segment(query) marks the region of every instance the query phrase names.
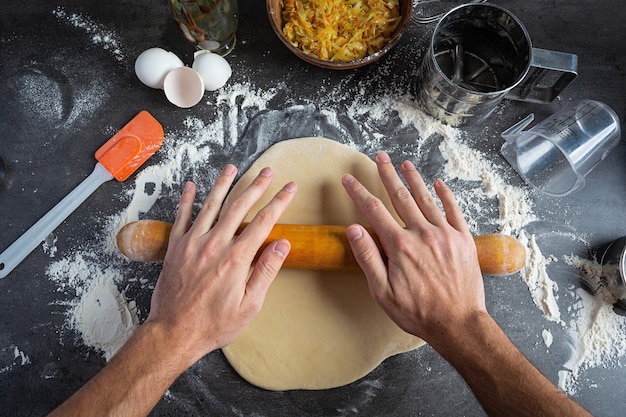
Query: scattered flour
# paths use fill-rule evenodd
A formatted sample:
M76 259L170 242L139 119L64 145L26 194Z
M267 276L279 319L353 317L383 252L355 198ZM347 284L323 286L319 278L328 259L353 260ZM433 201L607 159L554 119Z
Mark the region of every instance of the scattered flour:
M10 371L19 366L24 366L32 363L29 357L15 345L12 345L7 348L0 349L0 374Z
M229 119L235 113L240 121L247 111L256 112L263 109L267 100L272 97L272 93L263 92L258 95L247 86L236 86L224 93L224 97L232 97L231 101L224 99L225 106L235 106L238 110L222 112L214 122L208 124L192 116L186 119L182 131L168 135L160 151L162 163L144 168L137 174L132 188L127 191L130 202L123 211L106 219L102 240L90 243L88 248L79 250L50 265L47 271L48 277L57 284L60 292L73 293L76 298L68 303L67 326L80 334L85 344L102 352L108 361L130 337L139 323L139 312L133 300L129 302L117 288L122 283L127 262L118 252L115 238L119 229L129 222L137 220L151 209L163 196L169 202L176 202L181 190L175 188L190 179L196 181L201 189L212 182L218 168L206 166L212 152L211 145L224 146L222 128L230 124ZM140 277L137 282L144 287L150 284ZM206 175L206 169L214 171L212 175Z
M127 302L124 294L119 292L116 285L123 275L120 271L112 267L101 265L100 256L95 250L89 251L79 251L73 256L67 257L50 265L47 271L48 276L58 285L59 291L68 292L74 292L77 298L69 304L67 325L80 333L85 344L102 351L107 361L116 353L132 334L138 325L138 311L133 301Z
M571 344L571 355L569 359L564 365L566 369L559 372L559 388L571 394L578 390L577 384L581 371L589 368L598 367L621 366L621 360L626 354L626 340L623 336L626 332L626 317L616 314L613 310L613 306L616 302L624 297L624 289L622 285L615 285L619 280L615 274L620 274L616 269L608 270L600 265L596 260L584 259L574 256L565 256L565 262L579 269L583 274L581 278L584 282L587 290L580 288L573 288L571 292L575 300L573 308L578 314L568 328Z
M125 191L129 204L123 211L106 219L102 238L105 243L91 249L79 251L51 265L48 273L62 291L75 290L77 299L68 306L68 326L80 333L85 344L100 350L108 360L132 333L139 322L139 312L133 302L126 299L116 288L124 282L125 260L118 254L114 238L121 227L148 214L152 217L171 219L184 181L191 180L197 183L201 194L207 194L209 186L221 168L209 165L212 157L232 154L247 126L258 113L267 113L267 103L275 97L276 91L260 91L242 83L227 86L217 97L217 111L210 121L188 116L179 129L168 133L163 147L159 152L160 162L139 172L133 185ZM557 260L552 256L544 257L533 235L527 236L524 227L537 220L528 190L508 185L487 157L465 143L462 131L439 123L424 115L407 96L394 97L381 97L375 103L355 102L345 112L354 125L363 126L359 141L353 136L344 137L348 145L361 151L386 146L384 135L377 131L377 124L390 117L399 117L402 126L414 129L420 139L406 156L418 161L430 157L424 153L427 141L439 142L436 148L445 161L442 173L446 181L459 180L462 191L456 194L459 202L468 212L470 227L477 233L480 222L489 221L489 213L485 214L485 208L496 202L498 208L494 225L501 233L516 234L527 248L527 263L520 275L529 289L533 301L548 320L566 327L559 308L559 287L548 275L546 267ZM571 393L576 385L578 372L588 367L604 365L608 357L619 358L624 352L616 350L610 355L595 343L589 342L586 348L576 350L578 356L566 365L569 371L560 373L561 388ZM592 328L585 318L589 308L604 312L592 303L597 299L582 293L574 311L580 315L569 326L581 335L580 329ZM339 132L349 131L337 109L330 103L317 103L318 113L322 115L324 123L334 125ZM606 314L598 315L596 321L611 326L618 318L607 308ZM296 105L281 111L283 115L311 111L309 106ZM259 137L257 146L260 150L272 143L272 138ZM553 344L552 333L545 331L541 333L548 348ZM160 203L170 212L154 214ZM144 287L152 285L140 279L138 284ZM106 263L97 257L104 252ZM605 336L611 340L608 331Z
M533 211L533 202L529 190L509 185L498 168L488 157L466 143L463 132L433 120L418 109L413 96L387 93L367 101L363 88L339 85L324 98L313 103L299 103L282 110L271 110L269 104L281 91L281 86L264 90L244 83L228 85L211 98L215 112L205 118L188 117L177 130L169 132L159 155L159 163L142 169L123 193L129 204L124 210L104 220L101 240L87 245L50 264L46 274L67 297L67 327L78 333L86 345L100 350L108 361L138 327L141 313L119 288L133 284L147 289L153 284L141 278L124 276L129 264L116 250L115 235L122 226L143 216L172 219L182 186L186 180L196 181L200 195L205 194L221 168L210 165L214 155L245 159L244 164L275 141L295 137L302 131L290 125L315 117L317 124L302 136L318 135L334 138L364 153L395 147L396 152L426 167L434 155L442 160L440 175L455 188L455 192L473 233L494 232L482 229L491 225L501 233L518 235L527 247L528 261L520 276L527 286L534 302L547 319L567 328L572 340L572 356L559 375L559 387L569 393L575 392L580 374L584 369L611 365L620 366L619 361L626 353L626 340L616 336L624 333L625 319L612 311L616 290L599 285L594 296L580 289L568 290L576 300L569 310L575 316L568 324L562 319L559 307L559 287L548 275L546 267L557 259L552 256L544 257L533 234L528 237L524 228L539 219ZM119 62L125 61L122 44L114 33L89 17L69 12L59 5L53 12L57 19L86 33L94 45L100 45ZM109 97L102 85L94 84L82 91L74 91L73 107L69 113L57 107L43 108L45 114L68 125L86 113L92 113ZM394 134L408 129L415 138L411 145L398 147L388 136L390 123L395 123ZM597 274L596 266L572 256L565 261L589 274ZM0 372L31 360L14 346L12 362ZM49 81L36 73L22 83L39 91L35 84ZM248 129L262 116L273 123L249 134ZM554 342L551 331L543 330L541 335L547 348ZM45 249L52 257L56 252L55 241L50 241ZM245 153L241 154L241 142L251 140ZM489 211L497 204L497 213Z
M553 342L553 336L551 332L549 330L545 329L543 330L542 331L542 337L547 348L550 348Z
M111 53L116 60L120 62L124 61L125 57L123 52L121 43L118 39L114 31L108 29L103 25L92 20L90 17L75 13L68 13L63 7L59 6L53 10L53 14L61 21L74 27L82 30L89 35L93 44L102 46L106 50Z
M537 217L533 213L531 201L529 197L529 192L525 189L511 186L506 184L501 177L497 175L494 171L487 171L481 175L485 190L487 196L497 196L500 215L499 218L499 225L502 233L510 234L516 231L521 231L523 227L537 220Z
M42 245L42 250L43 248L44 253L48 254L51 258L55 257L57 250L56 243L58 239L56 235L52 232L44 241Z
M547 274L546 267L549 263L555 261L554 257L545 258L542 254L536 242L534 234L529 239L522 230L519 237L520 242L526 246L527 250L527 259L526 264L521 272L522 277L530 290L533 301L543 313L545 318L563 325L557 299L556 293L558 290L558 286Z
M567 370L559 372L559 388L570 394L576 393L579 371L592 367L621 366L619 359L626 356L626 339L620 337L626 329L626 318L614 313L612 307L616 300L626 297L623 285L617 285L614 277L603 277L602 282L597 278L601 267L587 260L569 258L568 263L575 265L587 275L596 276L595 297L580 288L572 292L579 298L573 308L576 317L568 324L562 319L558 301L559 285L548 276L547 267L550 263L558 261L555 256L543 256L534 235L527 236L524 227L540 219L533 213L533 204L529 190L508 185L494 165L480 152L465 144L461 132L433 121L419 111L412 100L387 98L371 109L356 102L354 114L368 114L375 118L389 117L385 109L397 111L403 123L413 125L424 139L437 134L443 136L439 149L445 160L445 173L448 180L456 178L468 182L481 182L481 189L464 189L462 193L456 193L460 204L469 214L468 223L475 232L478 227L475 219L481 219L485 200L491 196L498 200L499 215L497 221L500 233L518 233L518 238L527 248L527 263L520 273L530 292L533 301L547 319L566 327L572 341L572 356L564 366ZM548 330L542 330L542 338L549 349L553 342L553 334ZM586 241L582 236L568 236L574 240ZM603 282L610 285L599 285Z
M239 84L233 87L224 89L217 96L216 101L216 105L225 104L228 109L227 117L223 119L223 126L222 135L227 137L231 145L235 145L238 141L240 132L239 127L242 122L246 123L245 113L239 111L250 107L255 108L259 111L265 110L267 102L274 97L276 91L272 90L258 92L253 90L251 86Z
M50 64L34 64L10 79L9 84L12 97L11 104L23 110L14 123L24 128L28 134L38 135L43 126L53 132L55 128L66 137L73 124L81 120L86 120L95 113L109 97L110 82L105 80L91 78L79 84L69 84L66 79L80 76L80 72L89 70L85 62L75 65L69 64L70 58L65 50L53 58Z
M104 274L92 281L72 313L73 326L81 333L86 344L104 352L107 362L117 352L130 337L138 325L138 320L136 308L134 301L127 302L123 294L119 292L112 278Z

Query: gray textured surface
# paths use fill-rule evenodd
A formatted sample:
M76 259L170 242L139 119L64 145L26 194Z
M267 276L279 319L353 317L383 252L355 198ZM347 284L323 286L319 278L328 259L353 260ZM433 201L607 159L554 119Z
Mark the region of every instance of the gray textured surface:
M217 112L206 100L190 110L174 109L159 92L141 85L132 71L136 55L154 45L176 52L189 65L192 47L184 42L170 16L166 2L132 1L106 2L29 0L0 4L0 157L4 160L6 175L0 186L0 249L4 248L92 171L94 151L112 135L111 127L121 127L141 108L151 111L168 132L180 129L185 118L191 115L210 121ZM240 1L241 16L237 49L227 58L235 71L230 83L245 82L263 90L278 88L264 113L242 115L237 145L215 152L208 172L232 161L245 168L257 153L275 141L292 137L318 135L363 144L362 131L349 120L328 125L314 104L319 102L341 114L346 104L327 98L335 90L362 91L373 97L394 89L411 94L415 87L412 83L430 27L412 26L395 50L377 64L362 69L339 73L315 68L294 58L275 37L266 18L262 1ZM250 386L236 375L220 352L213 352L185 373L155 409L153 415L325 416L361 414L371 416L479 416L484 414L463 381L430 347L388 359L368 376L346 387L318 392L269 392ZM77 389L104 365L101 354L83 345L78 335L64 328L65 308L58 300L72 300L76 295L59 293L44 271L53 260L38 248L0 286L0 416L44 415ZM626 40L624 7L620 0L514 1L503 4L525 23L536 47L575 53L579 56L579 78L563 93L563 100L590 98L608 103L624 121L626 117ZM560 200L534 194L534 207L542 220L528 226L527 231L535 234L544 254L586 256L589 249L626 234L626 141L622 141L607 159L593 171L584 190ZM533 304L527 288L518 275L485 281L488 308L514 342L553 382L568 355L564 328L546 320ZM104 185L55 232L58 259L96 238L103 228L98 219L115 213L126 205L122 198L129 185L112 182ZM625 367L586 370L575 398L598 416L623 416ZM483 127L468 128L468 136L476 147L498 160L499 132L532 111L540 120L562 104L561 100L545 107L510 102ZM372 147L364 144L362 150L371 156L379 149L389 149L398 160L412 144L411 132L392 122L378 128L388 136ZM100 28L107 28L120 43L122 55L114 54L105 41L97 43L88 27L77 27L55 16L55 10L78 14ZM548 267L550 275L563 288L578 286L578 271L558 261ZM127 296L136 300L145 319L150 291L127 280ZM129 266L128 278L140 275L153 282L158 274L158 267ZM435 156L421 167L428 178L436 176L440 162ZM540 334L548 328L556 339L548 352ZM28 88L45 89L50 100L33 102L32 97L41 97L41 90L28 92ZM101 92L91 106L81 101L96 89ZM29 357L29 364L14 357L15 347ZM174 211L175 201L163 201L163 211ZM568 237L568 233L584 236L584 242Z

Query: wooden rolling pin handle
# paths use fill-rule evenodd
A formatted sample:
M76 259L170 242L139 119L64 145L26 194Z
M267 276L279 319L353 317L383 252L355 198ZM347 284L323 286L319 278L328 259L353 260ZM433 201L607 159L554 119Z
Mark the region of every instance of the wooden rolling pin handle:
M361 270L353 255L345 234L346 226L276 224L259 251L260 254L271 242L281 238L289 240L291 244L291 250L284 264L284 268L354 272ZM161 262L164 258L172 224L156 220L142 220L125 225L117 235L117 244L121 252L131 260L146 262ZM474 237L481 269L485 275L505 275L517 272L525 265L526 254L524 246L510 235L490 234ZM245 223L238 230L238 234L246 227ZM373 231L368 229L377 242L377 238Z

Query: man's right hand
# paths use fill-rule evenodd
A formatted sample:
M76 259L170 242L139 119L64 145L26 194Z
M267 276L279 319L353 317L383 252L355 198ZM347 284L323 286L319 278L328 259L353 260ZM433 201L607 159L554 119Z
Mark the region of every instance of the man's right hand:
M406 226L402 227L382 203L351 175L344 176L343 183L348 193L375 230L387 259L387 264L372 238L361 225L350 225L346 232L356 259L366 275L372 295L389 316L404 330L422 338L450 362L466 381L487 413L494 416L586 416L590 415L549 381L521 354L486 310L483 283L475 245L464 218L451 190L440 180L435 181L434 189L442 204L445 217L411 162L403 162L401 169L410 189L406 189L386 153L379 153L375 159L380 177L398 215Z
M367 277L372 294L389 316L403 329L422 338L432 344L447 340L446 326L463 323L477 314L486 313L482 276L474 242L465 220L452 192L440 179L434 185L437 194L441 200L446 216L442 212L413 164L405 161L400 167L410 189L406 189L386 153L379 153L375 159L381 179L399 216L406 226L400 225L378 198L374 196L351 175L344 176L343 181L346 190L375 230L387 258L387 265L374 242L361 225L351 225L346 232L356 258Z

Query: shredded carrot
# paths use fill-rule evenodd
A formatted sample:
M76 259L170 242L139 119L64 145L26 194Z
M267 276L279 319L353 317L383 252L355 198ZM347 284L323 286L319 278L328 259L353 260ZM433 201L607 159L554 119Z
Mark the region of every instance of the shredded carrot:
M284 22L283 31L290 43L296 47L321 59L333 61L349 62L372 54L380 50L390 39L400 22L400 12L398 0L282 0L283 6L282 17Z

